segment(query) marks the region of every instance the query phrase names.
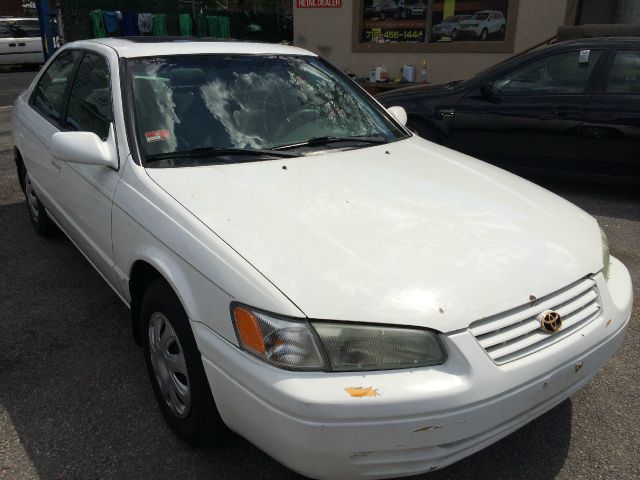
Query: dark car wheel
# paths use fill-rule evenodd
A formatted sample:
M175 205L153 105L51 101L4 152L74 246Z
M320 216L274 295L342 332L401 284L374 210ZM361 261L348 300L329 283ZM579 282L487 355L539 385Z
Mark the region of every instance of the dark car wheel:
M34 229L40 236L47 237L51 237L56 233L57 229L49 217L44 207L38 198L33 185L25 168L22 168L24 189L30 220Z
M441 141L437 133L434 128L430 126L425 122L421 120L409 118L407 124L407 128L414 133L422 138L432 142L440 144Z
M488 31L486 28L482 30L480 36L480 40L485 41L487 39L488 35Z
M186 313L177 297L169 285L162 278L153 282L146 290L141 307L143 349L147 368L154 392L164 418L171 429L176 435L189 444L196 445L223 432L225 428L217 412L199 352Z
M504 37L505 33L505 29L506 30L504 25L500 27L499 35L501 38Z
M459 33L457 29L452 29L450 37L452 41L454 41L458 39L459 35Z

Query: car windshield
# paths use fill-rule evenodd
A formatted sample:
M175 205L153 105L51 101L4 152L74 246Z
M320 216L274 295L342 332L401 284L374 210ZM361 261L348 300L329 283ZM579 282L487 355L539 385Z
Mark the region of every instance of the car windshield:
M259 151L300 147L302 154L304 149L357 148L393 141L408 136L385 111L374 102L351 80L318 58L309 56L235 55L193 55L136 58L128 60L128 73L133 95L136 134L144 157L166 158L176 154L197 151L198 157L206 157L207 152L236 150ZM254 160L238 151L232 160L237 162ZM332 141L317 142L319 138Z
M486 20L489 16L489 14L488 13L484 13L478 12L480 13L475 13L475 14L471 16L471 20Z

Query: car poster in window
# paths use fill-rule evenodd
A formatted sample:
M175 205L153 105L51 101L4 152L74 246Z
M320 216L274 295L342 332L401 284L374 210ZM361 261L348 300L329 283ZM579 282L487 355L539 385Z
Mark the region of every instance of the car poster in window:
M486 41L504 41L507 23L508 0L433 0L430 15L431 20L430 37L430 42Z
M363 8L363 26L361 34L361 42L366 43L409 42L419 43L425 41L428 0L365 0Z
M504 41L507 27L507 13L509 0L363 0L361 40L364 43L387 43L408 42L419 43L428 42L491 41Z

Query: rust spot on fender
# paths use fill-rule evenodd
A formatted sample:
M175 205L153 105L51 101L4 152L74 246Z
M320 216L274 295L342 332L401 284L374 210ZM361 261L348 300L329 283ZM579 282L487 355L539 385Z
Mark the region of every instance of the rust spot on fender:
M536 301L537 299L537 297L533 295L530 295L529 297L529 301L532 302Z
M612 321L612 319L609 319L606 323L605 329L606 328L607 328L611 325Z
M372 397L379 396L378 390L371 387L349 387L344 390L353 397Z
M438 309L440 314L444 314L445 313L443 308L439 307L441 308Z
M414 430L413 433L424 432L443 428L442 426L438 425L429 425L431 426L427 426Z

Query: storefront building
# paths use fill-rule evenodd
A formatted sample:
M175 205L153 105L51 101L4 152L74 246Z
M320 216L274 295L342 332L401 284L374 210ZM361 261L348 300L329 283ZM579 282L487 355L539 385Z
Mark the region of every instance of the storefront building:
M640 1L631 0L294 0L294 44L317 53L344 71L365 78L373 68L382 65L386 66L390 79L399 78L403 65L412 65L416 72L416 80L420 80L425 61L427 66L427 81L437 83L467 78L511 56L552 39L560 26L581 23L610 23L598 21L598 11L606 4L612 21L634 23L636 7L640 7ZM618 18L623 10L629 18Z

